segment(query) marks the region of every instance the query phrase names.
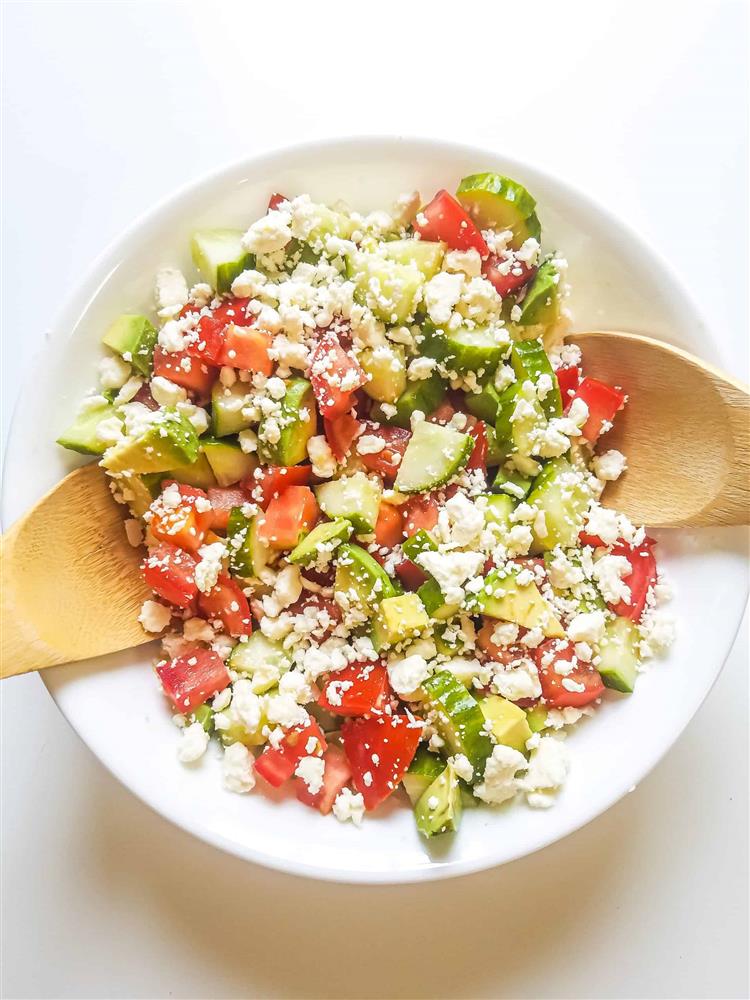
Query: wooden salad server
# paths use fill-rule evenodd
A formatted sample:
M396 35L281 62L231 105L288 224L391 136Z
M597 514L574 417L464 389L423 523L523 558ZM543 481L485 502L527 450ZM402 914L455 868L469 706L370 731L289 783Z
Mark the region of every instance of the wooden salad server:
M615 448L626 455L628 467L620 479L607 485L602 502L626 514L634 523L654 527L687 527L750 524L750 395L747 387L704 361L662 341L624 332L605 331L570 334L567 339L582 349L584 374L616 385L628 395L626 405L596 447L600 452Z

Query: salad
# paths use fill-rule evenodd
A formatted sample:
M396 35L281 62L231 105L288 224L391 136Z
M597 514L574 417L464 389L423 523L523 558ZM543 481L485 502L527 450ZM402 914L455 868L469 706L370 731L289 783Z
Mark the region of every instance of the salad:
M357 824L393 794L411 801L418 829L426 838L458 829L463 808L514 800L532 807L552 806L570 768L565 732L614 697L607 692L631 693L645 661L669 646L674 626L661 607L670 594L657 569L654 539L601 501L603 490L627 469L624 455L599 443L627 401L622 389L586 376L579 349L563 340L569 321L565 259L543 249L535 200L520 183L485 172L462 179L455 196L442 189L425 205L417 192L401 196L391 210L362 215L344 206L273 194L265 214L246 228L195 231L190 249L200 280L193 284L174 266L158 271L154 313L120 315L104 334L98 384L58 443L100 457L116 499L131 510L124 527L133 546L146 546L141 570L154 595L140 610L142 627L163 639L155 671L178 727L178 759L193 766L214 742L228 791L287 786L311 808Z

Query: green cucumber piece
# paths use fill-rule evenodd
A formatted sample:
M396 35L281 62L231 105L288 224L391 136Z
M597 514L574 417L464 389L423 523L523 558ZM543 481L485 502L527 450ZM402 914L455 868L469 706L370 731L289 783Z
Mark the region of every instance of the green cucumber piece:
M179 411L168 409L159 412L141 433L130 437L108 449L103 456L102 465L111 472L151 473L164 472L179 466L193 464L199 455L199 439L193 426Z
M517 453L522 456L530 457L534 447L537 432L546 425L546 418L542 407L537 397L534 385L530 381L513 383L520 386L517 396L517 405L523 401L528 404L524 409L523 415L512 414L511 422L512 426L511 436L514 447Z
M531 738L532 732L528 722L526 712L512 702L498 695L489 695L479 700L479 704L485 719L490 723L493 736L496 742L513 748L525 754L527 740Z
M438 361L443 361L449 353L445 331L438 328L428 319L420 316L419 334L416 339L422 356L432 357Z
M523 300L521 315L518 321L523 326L542 324L548 326L555 323L559 317L560 298L559 291L560 276L553 261L549 260L541 265L530 285Z
M335 594L344 595L346 603L355 607L371 618L375 613L381 600L399 595L399 589L380 564L362 547L346 543L339 546L337 553L337 562L334 589Z
M591 497L591 493L582 475L566 459L561 457L548 462L534 481L526 502L544 512L547 534L543 539L534 532L534 551L541 552L550 550L559 545L565 548L575 547Z
M519 383L529 380L536 386L541 375L548 375L553 386L542 401L542 408L547 418L562 417L562 402L558 382L548 358L541 340L535 339L514 342L511 351L511 363Z
M384 322L396 325L404 323L413 316L424 281L422 273L414 264L401 264L377 254L357 251L347 256L347 276L355 283L355 299L363 305L369 307L375 316Z
M254 455L243 452L237 440L217 439L202 437L201 442L201 448L212 470L217 482L220 487L230 486L252 474L259 463Z
M260 521L258 516L248 516L244 514L241 507L234 507L230 512L227 530L227 546L229 554L229 567L232 573L244 579L257 579L262 571L268 564L270 557L270 549L260 540L258 532Z
M491 494L486 497L485 524L498 524L503 528L508 530L512 527L511 516L512 512L515 506L511 497L506 494Z
M416 561L417 556L426 551L437 551L438 547L436 543L431 537L425 529L419 529L415 534L406 539L402 544L402 550L404 555L411 561Z
M448 764L441 773L423 793L415 807L415 816L417 828L422 835L429 837L458 830L462 811L462 798L459 780L452 765Z
M449 367L458 372L490 373L495 369L502 358L507 345L499 341L496 332L486 326L473 329L462 328L445 333L447 352L444 360Z
M486 463L488 468L496 467L502 463L507 457L507 448L499 444L494 426L490 424L485 423L485 433L487 441L487 450Z
M330 545L330 543L347 541L353 530L351 522L343 519L339 519L331 521L323 522L312 529L306 537L290 552L289 561L295 564L307 565L316 561L320 545Z
M605 685L615 690L626 693L633 693L638 674L640 636L637 626L630 620L622 616L606 622L604 635L599 647L599 660L597 668Z
M323 512L331 519L343 518L349 521L357 534L368 534L374 531L378 516L382 494L382 482L378 477L369 476L363 472L359 471L349 476L321 484L315 488L316 497Z
M194 263L207 283L218 292L223 294L229 291L234 280L241 272L255 266L255 257L242 247L242 230L218 228L195 231L191 240L191 252Z
M305 237L305 242L317 246L325 243L326 238L330 236L336 236L342 239L350 239L358 225L345 213L332 209L325 205L316 202L314 209L315 223ZM316 263L317 257L313 260L308 260L309 263Z
M407 771L402 778L402 783L413 807L418 801L424 792L445 769L445 761L435 754L429 751L424 745L420 745Z
M460 605L454 605L446 604L442 591L435 578L430 578L415 591L423 604L427 613L432 620L441 621L451 618L458 612Z
M218 379L212 388L211 405L211 432L216 437L223 437L234 434L251 426L252 421L243 415L242 409L252 401L246 383L237 382L232 387L224 387Z
M565 632L560 622L556 617L551 606L541 594L535 582L519 584L518 579L519 570L508 571L495 569L491 571L485 579L484 587L476 596L475 603L476 609L482 614L505 621L514 622L528 629L539 627L545 636L560 638L565 637Z
M277 684L279 675L284 673L291 667L291 658L284 650L281 643L268 639L261 631L256 631L235 646L228 659L228 667L256 681L252 686L255 693L264 693Z
M128 360L136 371L145 376L150 376L153 368L153 351L159 334L146 316L134 314L124 314L117 318L110 326L101 340L104 344Z
M520 474L520 473L514 470L509 470L502 466L498 470L495 478L493 482L492 489L494 493L505 494L519 501L524 499L528 494L532 486L533 480Z
M287 381L285 394L281 402L281 416L277 419L282 431L278 443L271 445L262 441L267 417L261 421L258 433L262 457L270 464L287 467L299 464L307 458L307 442L317 431L317 415L314 396L311 384L308 380L301 378L294 378Z
M407 388L406 355L403 347L394 343L363 350L359 355L358 360L362 370L370 377L363 387L366 394L375 401L394 404Z
M412 238L401 240L393 240L380 245L379 252L388 259L403 265L413 265L420 271L425 282L431 279L440 271L446 250L446 244L439 242L424 241Z
M454 675L446 670L440 670L421 684L428 704L435 714L435 727L453 754L465 754L477 774L482 773L487 758L492 750L492 744L485 727L485 718L477 701Z
M535 213L536 201L521 184L505 176L493 173L483 173L468 176L462 179L457 190L456 197L480 229L511 230L514 235L510 245L517 248L531 235L538 239L541 233L539 223Z
M407 593L386 598L381 601L376 611L373 623L371 638L374 648L378 652L389 646L396 646L413 638L429 625L429 620L422 603L416 593Z
M190 717L190 722L198 722L209 736L213 733L213 711L207 702L197 707Z
M104 402L86 409L78 415L71 425L61 434L56 443L70 450L87 455L102 455L111 444L102 441L98 435L98 426L104 420L117 415L115 407L110 402Z
M488 380L484 384L479 393L466 392L465 397L465 405L471 414L494 427L501 402L501 396L492 381Z
M444 382L438 373L434 373L426 379L408 384L406 389L396 401L396 413L392 418L383 417L384 422L409 429L412 413L417 410L427 415L431 414L438 407L445 397L446 390Z
M415 493L426 492L445 484L465 466L473 450L474 440L471 435L462 433L451 427L422 421L416 425L401 462L393 488L402 493Z

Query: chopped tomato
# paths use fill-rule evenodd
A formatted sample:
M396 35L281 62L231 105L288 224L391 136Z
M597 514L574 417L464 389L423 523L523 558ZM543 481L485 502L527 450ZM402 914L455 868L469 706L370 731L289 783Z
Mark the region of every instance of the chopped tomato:
M438 505L435 499L428 495L419 495L413 497L401 507L405 537L411 537L419 528L429 532L438 522Z
M638 622L642 616L650 588L655 585L657 578L656 560L651 550L655 543L653 539L647 538L638 546L631 546L624 542L618 542L611 550L612 555L621 556L627 559L631 567L631 573L623 578L630 591L630 601L621 601L615 605L608 605L616 615Z
M315 397L323 417L330 419L349 411L352 406L354 393L366 382L366 376L353 356L342 347L336 333L331 330L326 330L321 335L312 353L310 369L310 379Z
M486 475L488 447L488 443L484 421L477 421L469 428L468 432L474 439L475 443L467 464L467 469L481 469Z
M611 426L617 412L624 406L626 396L621 391L593 378L585 377L577 387L574 398L578 398L585 402L589 411L589 416L581 431L583 437L590 443L595 442L600 435Z
M408 590L415 591L426 582L428 578L426 573L415 563L408 559L403 559L395 566L395 571L400 580Z
M333 714L352 717L365 715L374 711L381 711L387 701L390 691L386 667L379 663L363 662L351 664L339 671L330 675L324 684L318 702L320 706Z
M487 245L480 231L458 201L446 189L440 189L431 202L420 211L414 224L414 229L424 240L445 242L453 249L462 250L475 249L485 258L489 252Z
M224 332L223 343L219 358L222 365L270 376L275 365L269 355L273 335L257 326L230 324Z
M378 437L386 443L381 451L359 456L365 467L386 478L395 478L404 453L411 437L411 432L403 428L386 426L367 420L363 425L362 434Z
M187 353L212 365L230 364L222 359L225 342L225 333L231 325L248 326L254 322L254 316L248 316L246 309L249 299L231 298L209 313L201 317L197 325L196 335L187 348Z
M154 348L153 363L153 376L161 376L178 385L202 397L207 397L218 375L218 369L190 356L187 351L168 353L158 345Z
M561 394L563 409L567 409L579 384L580 378L580 370L577 366L559 367L555 373Z
M498 645L493 638L495 628L499 624L497 620L486 617L482 626L477 635L476 643L479 648L490 660L506 664L528 653L527 649L522 651L519 647Z
M510 266L506 266L506 262L491 254L485 262L482 269L485 278L489 280L501 297L505 297L517 291L529 282L536 273L536 267L529 267L527 263L514 260Z
M250 500L249 493L238 485L233 487L217 487L208 489L208 498L212 506L212 512L211 529L223 531L227 530L229 517L232 507L241 506Z
M599 672L589 663L585 663L576 660L574 645L566 640L547 639L533 651L542 689L542 699L544 703L556 708L565 707L583 707L602 695L605 688ZM568 663L577 662L571 671L563 674L555 670L555 664L561 662Z
M360 432L361 425L359 420L350 411L330 419L324 417L324 431L326 439L336 460L341 461L347 456L354 441Z
M405 714L382 714L365 719L347 720L342 727L342 740L344 749L352 769L352 777L355 787L363 796L366 809L371 810L381 803L395 790L414 757L422 731L422 724L413 720Z
M212 510L198 510L197 499L208 501L208 495L202 490L182 484L177 484L182 501L176 506L167 506L160 495L151 506L152 516L149 526L151 533L160 540L190 551L196 551L203 543L205 535L212 525L213 519ZM169 481L165 481L163 488L174 484Z
M324 757L325 765L322 788L315 794L310 793L306 783L299 777L296 781L296 793L298 800L305 804L317 809L324 815L330 813L336 798L342 789L351 780L351 768L347 759L342 750L335 746L330 745Z
M309 485L312 470L310 465L299 465L291 467L271 466L259 467L250 475L241 481L240 486L251 493L252 498L264 511L273 499L280 497L289 486Z
M208 699L228 686L230 682L230 676L224 663L216 652L198 646L171 660L158 663L156 669L165 693L178 713L185 714L192 712Z
M319 511L318 505L312 490L306 486L290 486L278 497L270 502L258 529L259 538L273 549L285 550L294 548L305 534L311 530L317 519Z
M327 746L324 734L316 721L309 717L305 724L298 725L288 730L277 748L269 744L255 761L255 771L274 787L278 787L291 778L301 758L307 756L323 756Z
M228 634L234 637L252 634L252 621L248 601L239 584L226 573L221 573L214 588L207 594L200 594L198 600L199 609L211 620L220 620Z
M578 540L582 545L586 545L594 547L601 547L605 545L602 539L597 535L592 534L585 531L581 531L578 536Z
M190 607L198 592L195 577L196 559L189 553L171 544L162 543L150 549L142 564L143 575L146 583L159 597L180 608Z
M294 616L302 614L317 624L311 633L312 637L320 643L329 637L342 619L342 612L335 600L316 593L309 593L305 591L299 599L287 609L289 613ZM305 576L309 578L311 574L305 569Z
M268 211L277 210L280 206L280 205L289 200L286 196L278 193L273 193L270 198L268 204Z
M403 537L403 531L401 513L397 508L390 504L381 502L375 527L375 541L380 547L391 548L400 543Z
M450 422L450 421L457 411L449 399L445 399L427 419L429 422L444 425Z

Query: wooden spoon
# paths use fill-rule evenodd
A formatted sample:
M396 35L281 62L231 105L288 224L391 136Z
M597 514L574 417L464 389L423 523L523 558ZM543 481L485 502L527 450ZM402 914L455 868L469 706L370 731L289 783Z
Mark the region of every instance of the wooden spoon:
M750 398L747 387L702 360L664 342L628 333L610 331L572 334L566 339L582 348L584 374L619 386L629 398L610 431L601 438L596 450L618 449L626 455L629 466L623 477L607 486L602 502L626 514L633 522L651 527L674 527L749 524L750 518Z
M70 473L9 530L2 540L2 593L0 677L4 678L53 665L81 660L135 646L155 639L144 631L137 619L142 602L151 596L138 568L144 552L128 544L123 527L124 508L113 500L105 473L95 462Z

